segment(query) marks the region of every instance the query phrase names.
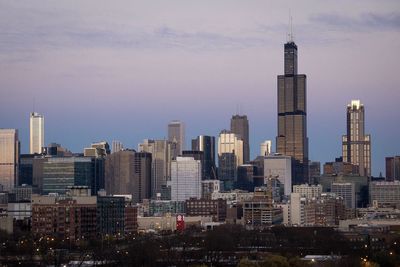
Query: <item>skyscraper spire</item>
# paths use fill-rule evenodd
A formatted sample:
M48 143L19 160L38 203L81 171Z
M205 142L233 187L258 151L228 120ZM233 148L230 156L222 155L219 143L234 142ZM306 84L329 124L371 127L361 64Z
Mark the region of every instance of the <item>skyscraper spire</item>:
M293 27L293 19L291 13L291 9L289 9L289 22L288 37L288 41L289 43L294 42Z

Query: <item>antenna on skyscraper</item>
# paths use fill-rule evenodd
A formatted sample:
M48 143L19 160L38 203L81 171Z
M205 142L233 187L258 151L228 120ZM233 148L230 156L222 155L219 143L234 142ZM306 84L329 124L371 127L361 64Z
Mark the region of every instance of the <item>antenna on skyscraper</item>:
M289 27L288 40L289 38L288 42L294 42L293 29L292 20L291 9L289 9Z

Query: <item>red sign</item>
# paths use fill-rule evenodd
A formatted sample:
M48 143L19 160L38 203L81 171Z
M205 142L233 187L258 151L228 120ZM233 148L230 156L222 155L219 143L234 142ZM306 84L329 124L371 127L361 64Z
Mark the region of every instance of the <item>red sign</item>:
M183 231L185 228L184 215L177 215L176 218L176 227L177 231Z

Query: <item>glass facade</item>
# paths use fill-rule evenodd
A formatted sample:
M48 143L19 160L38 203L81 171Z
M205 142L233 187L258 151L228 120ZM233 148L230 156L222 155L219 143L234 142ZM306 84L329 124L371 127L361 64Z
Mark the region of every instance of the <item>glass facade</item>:
M14 129L0 129L0 184L3 188L4 191L9 191L14 188L17 181L18 176L19 160L19 149L18 130Z
M236 134L238 138L242 139L243 143L243 163L248 163L250 160L250 156L249 135L249 123L246 115L241 116L239 115L233 115L231 119L231 132Z

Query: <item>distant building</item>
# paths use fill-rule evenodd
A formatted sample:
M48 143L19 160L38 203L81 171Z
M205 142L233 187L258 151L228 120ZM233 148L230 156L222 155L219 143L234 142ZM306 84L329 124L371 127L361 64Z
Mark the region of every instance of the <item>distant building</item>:
M90 196L68 197L46 196L32 196L32 234L36 236L45 237L55 237L63 239L68 239L73 241L81 238L92 239L96 237L97 230L96 205L96 196Z
M393 157L387 157L385 158L386 172L386 179L387 181L391 181L400 180L400 156L395 156Z
M94 143L93 142L90 148L85 148L84 151L84 156L89 157L104 157L109 154L110 154L110 150L109 145L107 142L103 141L102 142Z
M143 143L139 144L139 151L143 152L147 152L152 154L151 181L151 197L155 199L157 196L157 194L160 194L162 199L170 199L170 190L167 186L167 181L170 181L171 175L171 162L174 154L176 154L174 151L175 149L172 143L166 140L155 140L145 139Z
M65 148L64 148L59 144L55 143L51 143L46 147L44 149L44 154L51 156L64 157L71 156L73 155L72 152Z
M51 157L46 160L43 164L43 194L56 193L61 194L65 194L69 186L86 186L91 187L94 176L94 172L92 159L87 157Z
M309 199L302 197L300 193L290 193L290 201L286 212L289 213L283 218L287 217L287 225L304 226L313 226L315 223L315 200Z
M0 129L0 187L3 187L3 191L9 191L14 187L17 182L19 166L20 146L18 135L18 130L14 129Z
M193 158L185 157L177 157L177 159L172 161L171 168L171 200L176 201L184 201L190 198L201 198L201 162Z
M187 216L207 216L212 217L214 222L224 222L226 218L227 212L227 207L226 200L218 199L219 200L205 199L201 199L191 198L186 201L186 212Z
M276 156L268 156L264 158L264 177L268 177L270 176L277 177L284 188L284 195L289 195L292 191L292 183L293 179L292 174L292 158L288 156L274 155Z
M200 183L202 184L201 197L203 199L211 199L214 192L220 192L220 181L218 180L204 180Z
M291 38L284 46L284 75L279 75L277 79L277 95L278 99L277 112L278 122L276 142L276 152L280 154L293 157L294 161L294 176L293 184L309 183L308 166L308 148L307 125L307 86L305 74L298 74L298 67L297 46Z
M123 235L125 231L125 220L126 222L125 213L125 198L121 196L122 197L106 196L97 196L97 231L103 235Z
M334 182L336 183L332 183L331 190L332 193L336 194L336 196L343 198L346 208L351 209L355 209L356 207L355 185L354 183L342 183Z
M186 212L185 201L181 201L161 200L156 200L148 199L143 201L140 205L141 212L140 210L141 215L147 217L160 216L164 216L181 214L185 214Z
M152 154L145 152L136 152L133 150L123 150L107 156L105 164L105 188L108 193L113 195L118 194L131 194L133 203L138 203L143 201L143 199L147 199L151 197L151 174Z
M343 161L351 163L359 166L359 171L361 176L371 176L371 136L365 134L365 122L364 105L358 100L352 100L351 103L347 107L347 134L342 136L342 147Z
M235 133L224 130L220 133L218 140L218 160L219 164L218 173L218 178L224 182L224 189L229 190L233 188L233 185L237 178L237 167L243 164L243 141Z
M35 112L31 112L33 113L30 113L30 154L41 154L45 145L44 140L44 116L39 114Z
M272 141L270 140L265 140L265 141L261 143L260 148L260 156L268 156L272 154Z
M271 192L266 191L262 190L258 191L256 190L252 199L243 202L243 217L245 225L254 228L279 224L281 224L283 220L283 216L282 209L273 205Z
M301 197L304 197L308 199L318 198L321 195L322 191L322 185L313 185L303 184L301 185L294 185L293 188L293 193L299 193Z
M339 221L345 219L345 206L343 198L337 196L334 194L324 193L315 201L315 226L332 226L339 225Z
M400 181L396 181L388 182L370 182L369 188L370 198L370 205L378 207L393 207L400 208Z
M190 157L196 159L194 160L199 160L201 163L202 168L201 175L202 179L205 179L205 173L206 171L204 167L205 165L204 153L203 151L185 150L181 152L183 153L182 154L181 157Z
M336 161L334 162L326 162L323 167L323 174L326 175L359 175L359 166L348 162Z
M216 165L215 154L215 137L211 136L201 135L196 138L197 139L192 139L192 150L195 151L202 151L204 154L204 167L203 165L204 173L204 179L216 179L217 177Z
M318 161L309 161L309 171L310 183L314 183L321 175L321 163Z
M175 121L171 121L168 125L168 141L173 142L171 143L176 143L176 148L175 155L173 155L173 158L177 158L175 157L182 155L182 151L185 150L185 125L184 123L180 121L174 120Z
M233 115L231 119L231 124L230 131L243 141L243 163L248 163L250 160L249 129L249 122L246 115Z
M112 143L112 148L111 153L115 153L120 151L123 150L123 146L122 142L115 140L113 140Z
M235 188L249 191L254 191L254 178L257 174L257 170L256 166L249 164L244 164L239 166L238 165L237 174L237 181L235 185Z

